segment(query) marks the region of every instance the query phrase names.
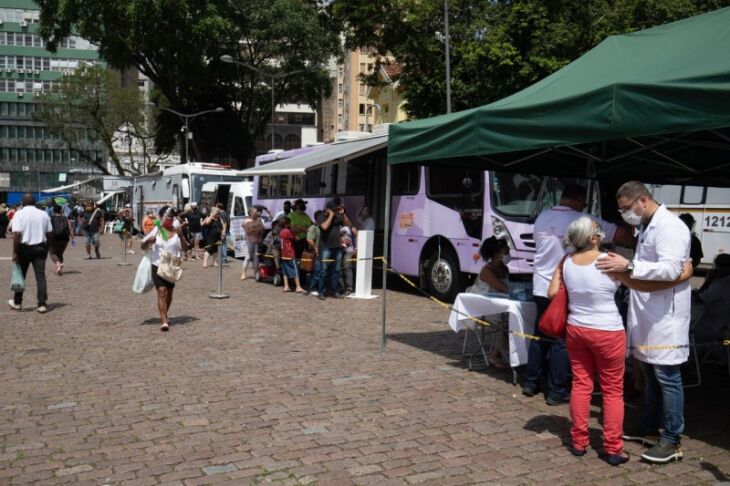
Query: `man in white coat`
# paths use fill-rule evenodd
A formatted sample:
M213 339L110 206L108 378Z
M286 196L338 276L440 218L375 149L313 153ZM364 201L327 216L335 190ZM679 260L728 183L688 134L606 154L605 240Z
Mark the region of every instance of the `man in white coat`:
M681 458L680 438L684 428L684 399L680 365L688 360L691 293L690 282L686 281L666 290L647 292L632 290L628 318L628 342L635 358L642 362L646 376L644 408L642 420L638 430L627 430L624 439L636 440L653 447L642 454L642 458L650 462L665 463ZM690 234L686 224L654 200L642 182L630 181L621 186L617 193L619 211L626 222L640 228L636 252L632 261L612 253L597 262L597 268L609 272L630 272L632 279L652 281L672 281L678 278L690 253Z

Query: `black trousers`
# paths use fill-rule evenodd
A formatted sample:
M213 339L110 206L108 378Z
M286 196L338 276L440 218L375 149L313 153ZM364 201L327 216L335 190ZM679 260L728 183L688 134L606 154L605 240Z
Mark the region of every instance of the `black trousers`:
M35 245L26 245L20 244L18 252L18 262L20 265L23 277L26 277L29 266L32 264L37 285L37 296L38 306L46 305L47 299L47 286L45 272L45 264L47 256L47 249L45 244ZM14 303L18 305L22 304L23 292L14 292Z

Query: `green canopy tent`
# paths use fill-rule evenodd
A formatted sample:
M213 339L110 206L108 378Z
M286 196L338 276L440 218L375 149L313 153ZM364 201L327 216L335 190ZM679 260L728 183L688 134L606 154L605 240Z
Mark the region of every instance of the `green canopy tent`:
M417 163L425 165L475 168L545 175L607 179L631 178L657 182L678 181L730 186L730 12L730 7L647 30L610 37L580 58L539 82L511 96L487 105L460 112L389 126L388 161L390 165ZM381 349L384 349L386 313L384 273ZM386 222L390 219L390 173L386 179ZM388 250L389 226L385 224L384 249Z
M391 164L415 163L496 169L524 173L605 178L688 178L711 180L713 185L730 185L730 28L730 7L673 23L629 34L609 37L585 55L543 80L511 96L488 105L456 113L390 126L388 158Z

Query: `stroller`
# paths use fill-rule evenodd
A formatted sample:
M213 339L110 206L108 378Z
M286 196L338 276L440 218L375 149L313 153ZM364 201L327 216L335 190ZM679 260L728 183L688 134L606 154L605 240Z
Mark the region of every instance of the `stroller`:
M272 282L274 286L279 286L282 284L283 280L281 269L277 269L276 266L272 250L273 242L273 236L271 230L259 247L261 255L258 271L255 274L255 282Z

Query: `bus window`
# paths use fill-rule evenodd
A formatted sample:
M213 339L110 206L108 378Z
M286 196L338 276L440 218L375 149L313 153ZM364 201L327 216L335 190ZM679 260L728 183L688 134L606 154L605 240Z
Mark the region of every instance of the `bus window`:
M681 204L692 205L700 205L705 203L706 196L707 190L705 187L695 186L683 186L681 192Z
M321 188L320 186L322 175L322 169L318 168L306 173L304 192L307 195L313 196L320 195Z
M289 195L294 196L299 196L303 195L303 176L299 175L291 175L291 191Z
M367 190L368 182L370 175L370 158L361 158L359 159L348 162L346 166L346 170L345 195L365 195Z
M420 167L416 165L396 165L392 170L393 194L396 195L406 195L418 193L419 187L419 181Z
M272 196L271 192L271 188L272 184L271 176L265 175L259 177L259 198L266 198Z
M481 239L482 235L483 209L483 182L484 174L483 170L445 167L429 167L428 172L428 196L434 201L459 212L467 234L474 238Z
M290 188L290 181L289 176L285 175L280 176L274 176L272 177L274 181L279 181L273 186L278 188L276 195L279 196L288 196Z
M246 216L246 212L243 200L241 197L235 197L234 200L233 212L233 216Z

